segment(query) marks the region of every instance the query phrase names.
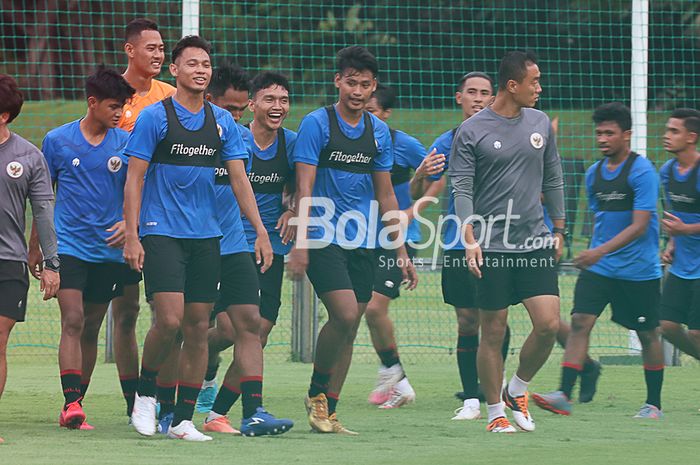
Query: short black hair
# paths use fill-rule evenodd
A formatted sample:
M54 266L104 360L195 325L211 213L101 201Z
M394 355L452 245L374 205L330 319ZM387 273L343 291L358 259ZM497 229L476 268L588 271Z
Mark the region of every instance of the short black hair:
M92 74L87 77L85 87L86 97L94 97L99 100L114 99L123 104L134 95L135 90L124 78L120 73L113 69L100 65Z
M382 110L389 110L395 107L396 101L396 94L394 90L390 87L382 83L378 83L376 89L373 93L371 97L376 99L378 103Z
M256 94L259 91L276 85L285 89L289 93L291 93L288 78L282 74L270 71L265 71L256 75L250 82L250 95L252 99Z
M24 100L23 94L20 90L16 81L13 77L5 74L0 74L0 114L5 113L9 113L9 118L7 124L13 121L20 113Z
M140 35L144 31L148 30L159 31L157 23L147 18L138 18L133 20L128 23L125 29L125 41L129 42L133 40L135 36Z
M180 57L184 49L192 47L197 48L204 50L207 54L211 55L211 46L209 42L201 37L196 35L190 35L184 37L178 41L171 53L171 62L175 63L176 59Z
M690 108L678 108L672 112L670 118L674 118L683 120L683 125L688 131L696 133L700 138L700 111Z
M513 80L519 83L522 82L527 74L527 67L533 64L537 64L537 57L532 51L509 51L501 60L498 73L498 81L499 89L506 89L508 81Z
M632 126L632 120L630 108L619 102L613 102L598 106L594 111L592 118L593 122L597 125L606 122L616 122L623 132L631 130Z
M220 66L214 69L210 83L207 92L215 98L222 96L230 87L237 91L244 91L248 92L250 89L250 76L237 64L227 61Z
M484 72L476 71L472 71L462 76L458 82L457 88L457 92L462 92L464 88L466 81L472 78L481 78L485 79L490 82L492 92L493 94L493 80L490 75Z
M340 50L337 54L336 61L337 72L341 74L348 69L353 69L360 72L367 70L371 72L374 78L378 73L378 63L374 55L368 51L365 47L357 46L350 46Z

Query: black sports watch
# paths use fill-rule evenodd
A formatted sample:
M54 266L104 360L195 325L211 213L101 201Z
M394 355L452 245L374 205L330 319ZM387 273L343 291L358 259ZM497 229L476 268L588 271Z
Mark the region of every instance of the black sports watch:
M552 232L554 234L561 234L564 238L568 238L569 236L569 232L568 228L563 228L553 227Z
M60 268L60 260L58 256L55 257L47 259L45 259L43 263L44 264L44 268L54 272L59 272Z

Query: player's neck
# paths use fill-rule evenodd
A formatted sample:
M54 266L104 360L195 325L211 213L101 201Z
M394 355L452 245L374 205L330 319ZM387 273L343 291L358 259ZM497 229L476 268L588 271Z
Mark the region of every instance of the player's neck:
M126 70L123 74L124 79L135 89L137 95L142 96L146 95L150 91L154 77L155 76L150 75L146 76L137 72L129 65Z
M204 104L204 97L203 92L193 92L188 90L181 87L178 87L172 98L178 102L182 106L192 113L198 113L202 108Z
M347 123L353 127L358 125L363 116L364 109L352 110L347 108L339 103L335 103L335 107L341 118Z
M0 125L0 144L4 143L9 139L10 135L10 131L7 125L3 124L4 125Z
M493 103L490 107L492 111L501 116L507 118L515 118L519 116L521 112L522 107L518 104L509 96L504 94L507 91L500 91L504 93L499 93L496 97Z
M694 167L696 163L700 160L700 152L694 149L696 147L692 147L687 150L682 151L677 153L676 156L679 166L680 171L684 171Z
M103 125L97 121L88 113L80 122L80 129L83 136L91 145L99 145L103 140L107 133L108 129Z
M608 157L607 162L607 168L611 171L613 171L628 158L631 152L629 148L625 149L627 150L622 150L618 153L612 156Z
M262 125L255 122L253 119L250 124L250 129L253 135L254 141L256 145L259 149L264 150L270 147L274 143L277 136L277 130L272 130Z

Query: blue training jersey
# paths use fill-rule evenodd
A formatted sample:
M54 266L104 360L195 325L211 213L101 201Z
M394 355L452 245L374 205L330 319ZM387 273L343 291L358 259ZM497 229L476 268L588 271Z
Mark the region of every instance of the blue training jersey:
M145 178L139 226L139 233L141 237L148 235L161 235L176 238L201 239L218 237L222 234L217 218L215 192L215 168L202 166L184 166L156 163L150 163ZM150 162L157 146L165 137L168 131L168 125L165 108L162 101L144 108L139 115L127 145L126 154ZM238 159L246 159L248 155L238 126L229 112L211 104L222 144L220 156L222 161ZM176 115L182 126L189 131L197 131L205 125L205 108L193 114L172 98Z
M282 203L282 194L274 193L264 193L256 192L255 197L261 219L268 233L274 254L285 255L290 251L292 244L283 245L280 235L280 231L275 229L278 221L284 210ZM248 172L251 168L253 163L253 157L263 160L272 160L277 155L278 145L277 137L271 146L263 150L257 146L252 135L248 140L251 157L248 162ZM288 179L294 180L292 154L297 136L295 132L285 128L284 131L287 159L290 171ZM248 250L254 253L254 246L257 235L252 225L247 218L243 217L243 224L248 244Z
M672 274L684 279L700 279L700 234L693 235L680 235L674 236L675 250L672 264L669 270ZM695 167L682 175L678 172L678 165L673 159L665 163L660 170L660 176L666 202L666 209L679 218L686 224L695 224L700 223L700 213L697 206L687 209L696 211L681 211L673 208L669 187L671 176L679 183L689 182L694 170L699 168ZM696 203L700 197L700 177L699 175L695 186L688 186L690 192L694 189ZM689 201L693 198L688 194L685 199L676 199Z
M454 200L451 194L448 197L448 203L447 216L445 219L444 228L442 232L442 240L445 245L444 250L464 250L464 246L460 238L458 225L459 220L455 213ZM455 132L455 129L450 129L439 136L429 148L428 153L435 149L437 154L443 154L445 158L444 170L440 173L427 178L433 181L439 180L448 170L451 148Z
M659 256L659 225L657 211L659 184L657 173L651 162L644 157L638 156L634 161L627 180L627 184L634 194L633 206L631 210L619 211L602 211L593 189L598 164L602 163L600 172L603 180L610 181L615 180L621 173L625 164L624 162L612 172L607 169L607 159L596 162L586 172L586 190L590 209L594 214L594 228L590 247L594 248L606 243L631 224L634 210L651 212L651 216L647 229L643 235L613 253L606 255L597 263L590 267L589 271L612 278L634 281L640 281L661 278L661 270Z
M414 137L400 130L395 130L393 140L394 165L403 168L416 170L424 159L426 155L425 147ZM413 203L410 193L410 179L402 183L394 185L394 192L397 199L399 209L402 210L409 208ZM409 225L406 239L418 244L421 240L420 224L414 218Z
M121 249L107 246L106 239L114 233L105 231L123 219L124 186L127 172L127 157L123 154L129 134L119 128L109 129L101 143L94 146L87 141L80 130L80 119L52 130L45 137L42 148L52 179L57 185L55 213L54 218L60 254L67 254L88 262L123 262Z
M329 167L319 167L321 153L330 142L330 127L329 118L325 108L320 108L306 115L300 124L292 157L294 162L318 166L312 196L316 198L322 197L330 199L334 207L332 216L326 215L333 231L328 232L324 227L309 226L308 238L339 245L348 248L377 248L376 234L366 229L375 223L376 213L370 212L371 202L374 198L374 189L371 173L356 172ZM377 153L373 160L371 171L391 171L394 159L390 135L388 126L374 115L369 114ZM347 140L360 140L365 130L364 117L355 128L343 120L333 106L341 133ZM321 207L312 207L311 217L322 217L326 210ZM341 232L337 226L342 215L345 224ZM358 228L358 223L365 227ZM345 222L351 215L352 219Z

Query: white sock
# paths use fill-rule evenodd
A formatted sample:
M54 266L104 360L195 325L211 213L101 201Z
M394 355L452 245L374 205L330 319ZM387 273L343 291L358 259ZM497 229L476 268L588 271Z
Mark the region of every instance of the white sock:
M526 394L529 382L524 381L517 376L517 374L514 374L510 381L508 385L508 393L513 397L518 397Z
M207 423L223 416L225 416L217 413L212 410L213 411L210 411L206 419L206 421Z
M464 407L466 407L474 409L478 409L480 408L480 404L478 399L476 398L470 398L472 399L468 399L464 400Z
M210 380L204 380L202 385L201 389L205 389L211 387L215 387L216 385L216 380L214 379Z
M395 386L395 390L396 389L402 393L409 393L412 391L412 387L408 381L407 377L403 377Z
M505 404L503 401L496 404L491 405L487 405L488 417L488 421L490 422L500 417L506 417L505 412Z

